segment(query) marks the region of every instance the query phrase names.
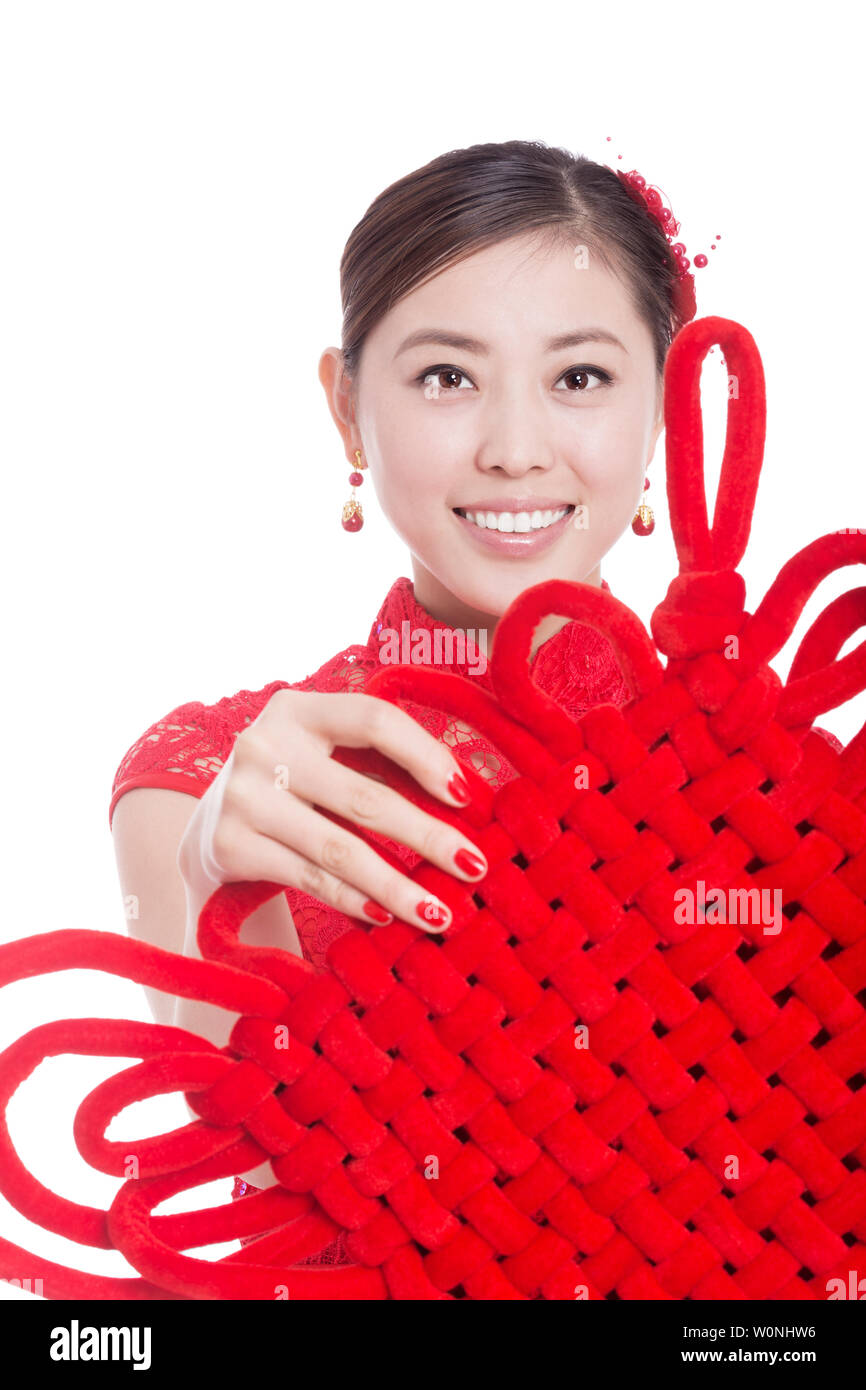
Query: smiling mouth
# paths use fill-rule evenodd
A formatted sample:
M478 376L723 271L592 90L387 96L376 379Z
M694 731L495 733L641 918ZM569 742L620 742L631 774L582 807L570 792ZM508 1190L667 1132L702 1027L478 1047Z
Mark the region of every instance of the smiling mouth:
M544 529L556 523L575 510L574 504L552 509L516 512L510 511L468 511L463 508L452 508L455 513L481 529L496 531L503 533L527 533Z

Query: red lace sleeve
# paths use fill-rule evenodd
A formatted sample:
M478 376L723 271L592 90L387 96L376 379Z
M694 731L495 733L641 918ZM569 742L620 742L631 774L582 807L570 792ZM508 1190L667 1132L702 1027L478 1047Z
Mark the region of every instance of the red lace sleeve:
M109 825L119 798L134 787L151 787L183 791L201 797L229 756L236 734L255 718L275 691L286 686L286 682L276 681L256 692L242 690L209 706L195 701L180 705L150 726L125 753L115 773L109 809Z

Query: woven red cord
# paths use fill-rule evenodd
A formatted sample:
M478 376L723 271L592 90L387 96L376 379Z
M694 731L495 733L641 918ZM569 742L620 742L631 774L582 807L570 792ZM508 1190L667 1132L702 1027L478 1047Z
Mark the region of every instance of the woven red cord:
M764 430L763 376L754 342L738 323L706 318L684 328L669 352L666 385L671 511L682 569L653 615L654 646L633 613L598 589L555 581L525 591L503 617L492 665L494 697L466 678L420 667L383 667L366 688L373 694L459 712L509 757L518 776L496 790L467 765L473 805L450 813L380 754L339 749L342 761L380 774L430 812L461 826L487 855L490 870L475 890L424 861L410 875L450 904L454 924L435 940L401 921L384 928L353 927L330 945L324 970L285 952L240 945L241 924L280 884L226 884L206 904L199 922L200 961L107 933L64 930L0 946L0 983L65 968L97 968L242 1014L224 1050L180 1029L92 1018L38 1026L0 1055L2 1108L44 1057L66 1052L139 1058L90 1092L76 1112L75 1143L96 1169L125 1178L130 1151L140 1165L105 1212L58 1197L29 1174L0 1124L0 1191L26 1217L79 1243L121 1250L139 1279L108 1279L64 1268L0 1240L0 1274L40 1276L48 1297L138 1298L821 1299L866 1272L866 727L842 750L817 735L810 719L866 688L862 647L838 661L840 647L865 621L863 587L830 603L801 644L785 687L769 665L819 580L839 566L866 561L866 537L825 536L792 559L752 616L736 569L748 535ZM528 655L533 630L548 611L588 621L612 640L633 695L624 706L605 703L574 720L532 681ZM739 372L712 531L706 523L697 385L699 362L714 341ZM175 1132L134 1142L105 1140L110 1120L135 1101L181 1089L200 1120ZM278 1185L218 1208L159 1217L153 1208L176 1194L269 1159ZM702 907L691 921L674 911L679 892L703 886L730 895L749 889L780 897L778 920ZM298 1264L342 1234L352 1264L324 1270ZM259 1236L219 1262L181 1253L220 1240Z

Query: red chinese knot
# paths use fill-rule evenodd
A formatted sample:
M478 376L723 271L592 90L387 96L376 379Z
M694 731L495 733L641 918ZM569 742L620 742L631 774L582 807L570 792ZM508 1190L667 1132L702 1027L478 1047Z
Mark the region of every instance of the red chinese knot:
M124 1280L65 1268L0 1239L0 1274L40 1276L49 1299L571 1299L824 1300L834 1279L866 1278L866 726L842 749L813 727L814 718L866 689L866 641L840 659L839 650L866 620L866 587L853 588L829 604L803 637L784 685L771 666L818 583L837 568L866 561L866 536L854 530L826 534L791 558L751 615L740 573L761 466L765 426L764 371L751 335L729 319L702 318L675 337L664 373L669 503L680 568L646 630L632 610L598 587L552 580L524 591L501 619L491 669L495 697L461 675L417 666L382 666L367 689L385 699L414 701L459 715L505 753L517 776L496 791L466 765L473 800L463 811L442 806L381 754L340 748L340 762L379 775L426 810L463 829L487 856L489 873L471 887L423 861L411 876L450 905L454 924L435 940L407 923L353 928L332 943L323 972L289 953L239 944L240 925L280 884L228 884L212 896L199 918L200 961L109 932L49 931L0 947L0 984L58 969L95 968L240 1014L223 1050L183 1029L111 1019L72 1020L37 1026L0 1054L2 1107L45 1057L69 1053L140 1059L96 1087L77 1107L77 1149L97 1170L123 1178L130 1150L140 1165L104 1212L54 1194L29 1173L0 1125L0 1191L28 1219L81 1244L122 1251L136 1275ZM598 628L613 642L633 697L624 705L601 704L576 720L531 681L531 634L551 611ZM715 342L738 380L711 529L705 502L699 392L701 361ZM180 1090L201 1119L170 1134L112 1143L104 1134L113 1117L136 1100ZM168 1216L152 1210L174 1195L270 1159L277 1186L238 1202ZM297 1266L344 1230L352 1266ZM259 1237L220 1261L190 1257L184 1250L253 1234Z

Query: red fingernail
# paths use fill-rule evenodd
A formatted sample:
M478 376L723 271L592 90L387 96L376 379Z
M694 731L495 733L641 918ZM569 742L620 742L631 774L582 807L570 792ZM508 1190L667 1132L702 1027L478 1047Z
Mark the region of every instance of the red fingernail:
M487 871L487 863L481 856L462 847L454 854L454 861L458 868L472 877L479 877Z
M448 783L448 789L451 795L465 805L471 801L471 792L464 778L459 773L454 773Z
M363 905L363 909L364 913L380 924L386 924L393 920L393 914L386 910L379 904L372 900L367 900Z
M416 915L426 922L428 926L441 927L447 925L451 919L449 911L433 900L425 897L416 906Z

